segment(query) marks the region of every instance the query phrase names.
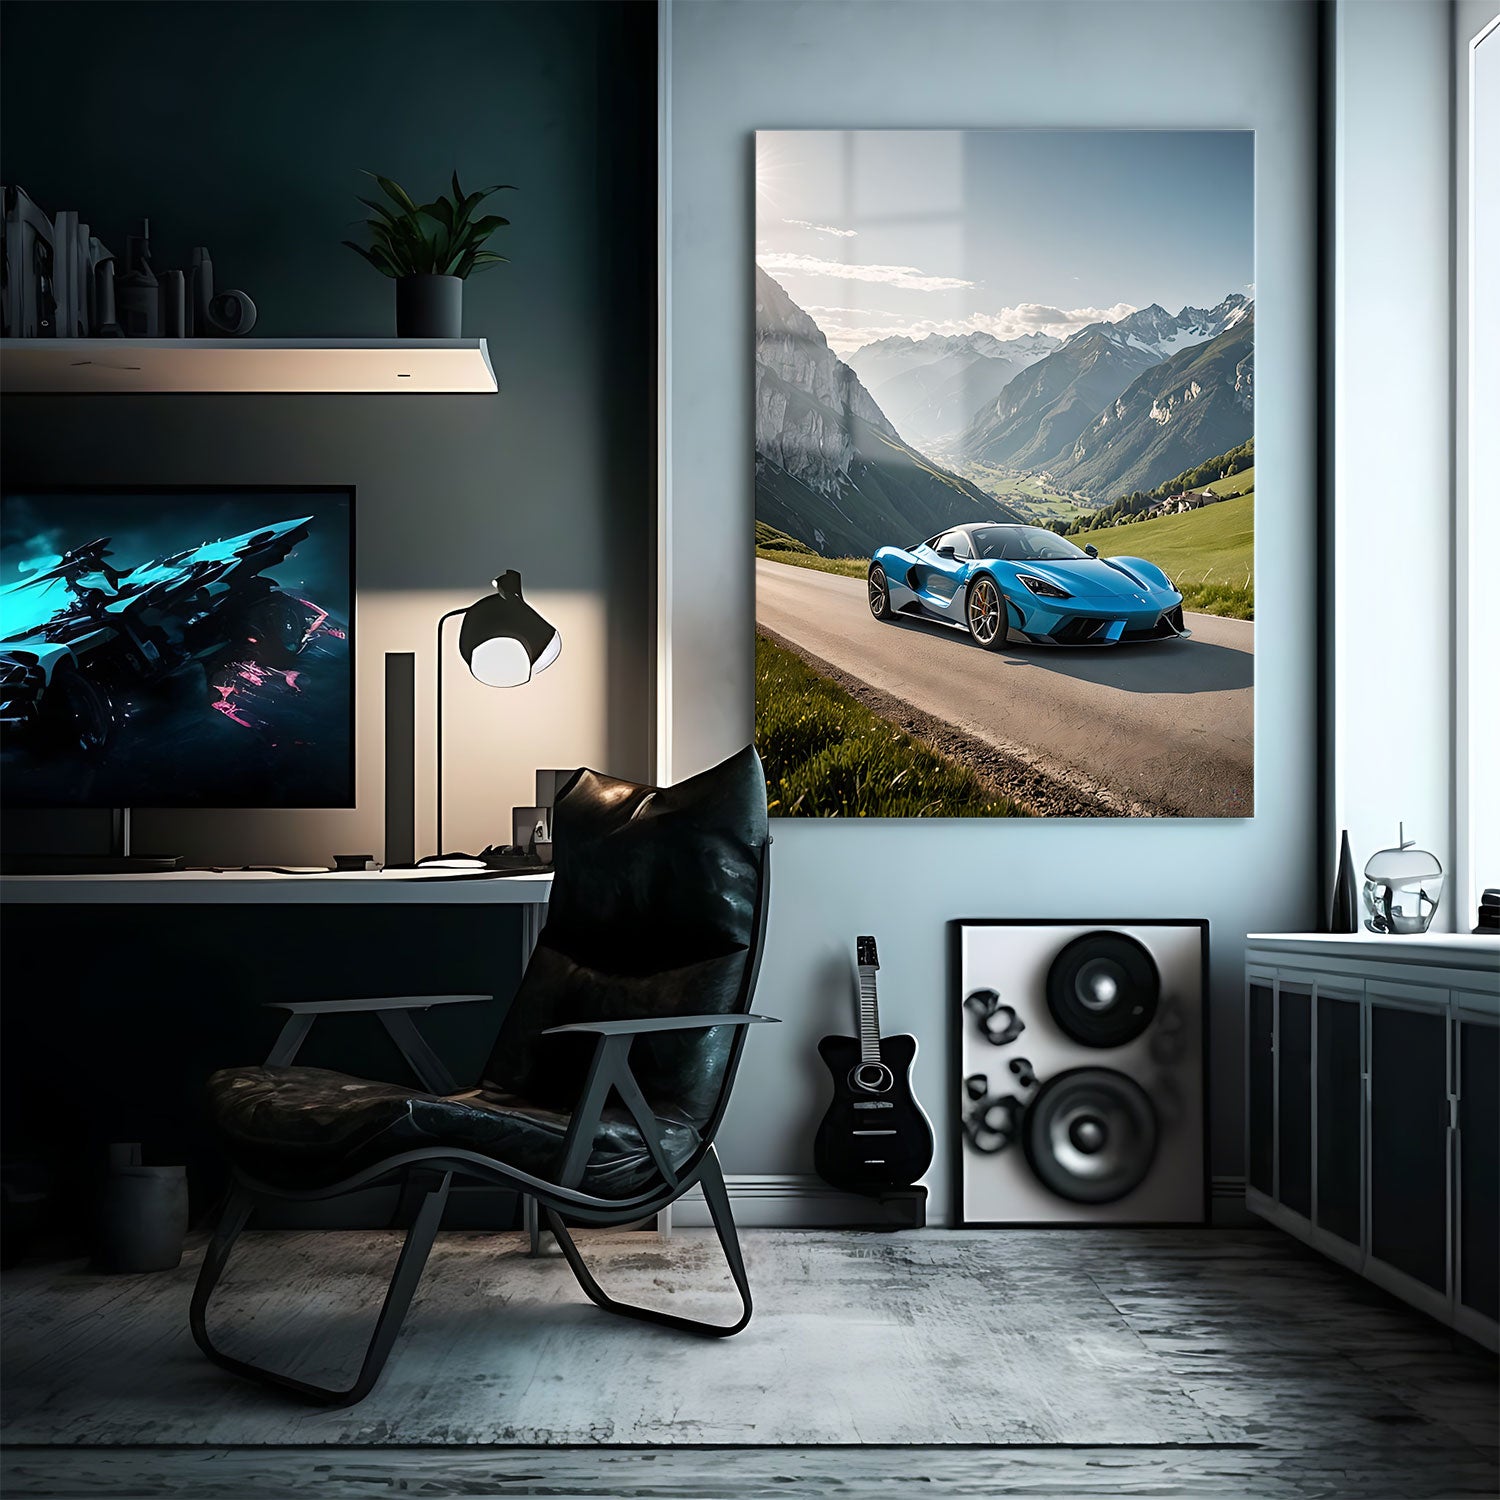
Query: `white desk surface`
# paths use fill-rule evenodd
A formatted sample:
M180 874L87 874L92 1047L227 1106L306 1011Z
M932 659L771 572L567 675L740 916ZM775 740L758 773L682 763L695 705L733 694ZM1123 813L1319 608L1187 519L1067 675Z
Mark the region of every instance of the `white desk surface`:
M400 904L543 905L549 898L552 879L550 872L477 878L465 873L408 870L335 872L293 875L256 871L216 872L189 870L146 874L45 875L0 877L0 902L26 904Z

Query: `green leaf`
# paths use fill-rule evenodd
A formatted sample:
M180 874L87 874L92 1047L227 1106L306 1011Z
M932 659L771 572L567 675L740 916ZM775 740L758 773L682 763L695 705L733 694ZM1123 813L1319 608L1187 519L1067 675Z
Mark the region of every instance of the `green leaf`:
M437 220L450 234L454 231L455 211L454 204L444 197L439 196L430 203L421 206L420 212L424 215Z
M372 251L352 241L344 240L343 244L362 256L383 275L394 277L396 273L391 269Z
M407 192L396 182L378 173L368 172L365 174L372 176L386 194L408 214L417 214L418 207Z
M359 202L380 216L383 222L392 223L399 222L398 217L386 206L374 200L356 195Z

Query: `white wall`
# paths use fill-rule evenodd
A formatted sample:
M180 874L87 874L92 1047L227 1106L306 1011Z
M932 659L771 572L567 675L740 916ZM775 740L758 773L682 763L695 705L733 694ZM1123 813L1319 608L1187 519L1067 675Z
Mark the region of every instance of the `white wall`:
M1500 593L1491 584L1494 557L1500 552L1500 425L1493 415L1500 410L1500 166L1500 0L1458 0L1454 27L1456 267L1457 311L1455 489L1455 838L1451 914L1457 931L1469 930L1482 889L1500 885L1500 791L1492 772L1500 757L1500 680L1492 649L1482 645L1500 635Z
M1356 867L1397 839L1398 823L1449 870L1453 862L1453 430L1452 8L1429 0L1339 0L1336 20L1335 133L1334 564L1333 814L1336 826L1348 829ZM1450 892L1437 913L1436 929L1452 931L1456 906Z
M771 928L757 1005L788 1023L753 1037L721 1143L730 1174L807 1173L823 1085L814 1042L826 1030L849 1030L851 937L867 929L881 938L883 1021L920 1039L917 1084L939 1128L939 1156L928 1179L935 1222L948 1212L948 988L945 922L961 915L1208 916L1213 939L1213 1171L1224 1176L1242 1171L1240 962L1246 931L1304 929L1317 918L1316 583L1316 281L1317 11L1310 3L1225 3L915 0L667 0L664 171L671 205L666 315L668 532L663 544L669 774L691 775L752 736L752 132L757 128L1080 126L1252 127L1257 131L1257 597L1257 816L1250 821L777 823Z

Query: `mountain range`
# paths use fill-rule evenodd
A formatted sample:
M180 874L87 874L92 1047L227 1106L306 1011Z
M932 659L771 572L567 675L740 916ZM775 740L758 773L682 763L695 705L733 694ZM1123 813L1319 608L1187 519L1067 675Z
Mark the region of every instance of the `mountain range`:
M1185 307L1175 316L1155 303L1117 321L1090 324L1032 364L977 410L957 444L962 457L1013 468L1046 472L1055 484L1103 499L1130 487L1145 487L1136 475L1152 471L1157 482L1188 465L1169 461L1165 454L1184 451L1198 429L1223 428L1227 439L1202 451L1226 451L1253 434L1253 409L1249 394L1253 355L1253 302L1236 292L1212 309ZM1196 367L1194 394L1170 385L1176 374L1194 363L1194 352L1227 336L1238 353ZM1164 386L1136 383L1159 366L1172 366ZM1173 421L1199 399L1204 405L1191 422ZM1127 442L1123 428L1143 424ZM1154 404L1157 395L1171 404Z
M756 267L755 517L827 556L865 555L888 543L906 544L961 522L1020 520L1014 511L912 448L850 367L833 353L819 328L774 279Z
M1191 344L1137 376L1114 401L1107 403L1074 444L1069 456L1048 466L1054 483L1062 487L1100 495L1150 490L1213 454L1226 453L1253 435L1253 355L1254 321L1252 311L1206 342Z
M948 336L933 334L919 340L897 335L863 346L847 360L886 415L909 440L939 449L961 432L976 410L995 399L1012 378L1060 346L1060 340L1039 332L1004 341L984 331Z

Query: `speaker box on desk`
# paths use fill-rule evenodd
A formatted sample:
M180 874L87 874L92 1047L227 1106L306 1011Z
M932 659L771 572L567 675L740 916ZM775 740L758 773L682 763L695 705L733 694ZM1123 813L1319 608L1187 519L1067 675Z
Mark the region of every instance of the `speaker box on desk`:
M385 835L384 864L392 868L410 867L416 860L415 818L415 653L394 651L385 655Z
M1071 921L966 921L951 923L955 988L951 1012L954 1102L954 1221L961 1226L1017 1224L1202 1224L1207 1218L1207 922L1197 920L1089 922Z

